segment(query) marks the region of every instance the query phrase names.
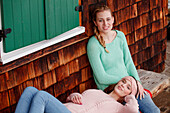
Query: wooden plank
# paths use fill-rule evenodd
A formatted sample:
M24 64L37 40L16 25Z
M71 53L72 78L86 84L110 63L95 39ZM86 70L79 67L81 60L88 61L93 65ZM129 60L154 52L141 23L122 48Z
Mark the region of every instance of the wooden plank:
M130 5L131 5L137 2L135 1L137 0L130 0Z
M139 15L138 17L134 18L134 29L136 30L142 27L142 21Z
M90 65L87 55L87 54L83 55L82 56L78 58L79 68L80 69L84 68L85 67Z
M43 57L38 59L34 61L33 61L35 73L36 76L39 76L49 71L47 65L47 61L46 57Z
M25 82L22 84L23 88L24 89L29 86L34 86L33 82L33 78L32 80L29 80Z
M23 40L24 46L31 44L31 38L30 40L31 36L31 22L30 18L27 17L31 17L29 0L23 0L25 1L21 1L21 6L22 20L23 20L22 24L23 36Z
M148 24L147 27L147 31L148 37L151 33L152 35L152 24Z
M83 4L83 9L86 9L84 10L83 11L83 19L82 23L83 21L83 25L86 29L87 28L85 32L88 36L91 34L87 33L90 31L90 27L92 26L89 26L89 12L88 1L86 0L84 2L83 0L82 6Z
M126 7L130 5L130 0L126 0L122 1L124 2L124 7Z
M23 65L25 66L22 66L14 70L9 71L7 75L8 76L7 85L8 89L9 89L18 85L24 82L29 79L29 74L27 65Z
M122 17L123 15L123 11L121 10L119 10L117 14L118 14L118 21L120 25L123 21L124 21Z
M112 13L114 17L114 26L112 27L118 26L119 25L118 12L114 12Z
M162 31L162 37L164 40L167 36L167 28L164 28Z
M125 22L127 22L127 34L129 34L133 32L134 30L134 25L132 24L134 24L132 19L129 20Z
M10 106L9 97L8 92L6 91L2 91L4 92L0 92L0 101L1 99L0 106L0 110L1 110Z
M79 73L75 73L73 74L76 86L82 83L82 77L81 72L77 72Z
M144 54L143 56L143 51L141 51L137 53L137 63L138 65L142 63L143 63L143 58Z
M139 29L134 32L135 36L135 42L141 40L143 37L143 29L141 28Z
M64 79L64 85L66 90L70 90L74 88L76 85L76 84L75 80L74 75L72 75Z
M145 88L151 91L151 92L153 96L154 97L160 93L165 88L168 86L169 86L169 84L170 78L164 74L152 72L153 71L148 71L140 69L141 70L137 70L141 81L144 88Z
M90 67L87 67L81 70L82 82L86 81L93 77L92 73L92 69L91 71Z
M69 74L71 74L79 71L79 68L78 59L76 59L74 60L69 63L68 64L69 70Z
M66 89L65 90L64 80L63 80L59 82L57 82L54 86L54 96L57 97L61 94L65 93Z
M1 113L10 113L15 111L11 111L11 107L8 107L2 110L0 110Z
M20 86L17 86L13 88L8 90L10 102L10 105L13 105L17 103L18 102L21 95L24 89L23 89L22 85L18 85Z
M158 0L150 0L150 10L154 9L154 8L158 7L159 3Z
M6 80L7 82L5 74L1 74L0 77L0 92L7 90L7 87Z
M96 89L97 87L93 78L89 79L86 83L86 89Z
M122 14L123 12L122 18L123 16L123 21L125 21L129 19L130 19L130 7L124 7L126 8L122 9Z
M142 26L145 26L149 24L150 22L149 13L144 13L146 14L142 14L140 17L142 21Z
M29 79L31 79L35 77L36 75L35 74L34 65L32 61L31 63L29 63L26 65L28 69L28 73Z
M143 31L143 37L147 37L148 36L147 31L147 26L143 26L145 27L142 27Z
M160 22L160 29L163 29L164 27L164 22L163 21L165 20L161 19L159 20Z
M127 22L126 21L124 22L119 25L119 29L126 35L127 35Z
M86 90L85 83L81 83L79 86L79 92L81 93Z
M113 4L114 4L113 0L107 0L107 4L108 6L111 10L112 12L116 11L113 9L115 9Z
M13 7L12 5L13 9L13 15L14 13L13 17L14 27L13 31L14 29L14 34L15 40L14 41L15 45L15 49L17 49L23 47L23 38L21 38L22 36L21 32L22 34L22 26L21 21L22 23L21 14L21 4L20 0L16 0L15 2L13 1L12 3ZM18 7L15 7L16 6Z
M65 64L82 55L86 53L86 47L88 40L85 40L76 44L74 44L70 46L63 49L63 55L62 55L64 60L64 64Z
M130 18L134 18L138 16L137 8L137 4L137 3L130 6Z
M69 69L68 64L61 66L55 69L56 75L56 80L59 81L63 80L64 79L69 76Z
M158 21L156 21L152 23L152 33L153 33L159 30L160 26L160 22Z
M133 44L129 46L129 48L131 55L134 55L136 52L136 46L137 45Z
M135 43L135 37L134 39L135 35L134 37L134 32L133 32L128 35L126 37L128 45L131 45Z
M45 91L46 91L52 95L54 95L54 85L51 86L45 89Z
M39 6L40 7L38 3L38 0L30 0L30 8L31 18L30 16L31 24L31 30L32 40L31 38L32 42L32 43L36 43L36 42L40 41L39 38L40 37L39 32L40 29L38 28L40 27L39 24L43 25L44 24L44 20L43 22L38 19L41 18L45 18L43 17L39 17L39 13L41 13L45 10L41 10L41 12L39 12L38 7ZM43 30L45 30L44 28ZM40 22L42 23L39 23Z
M35 80L33 81L34 87L35 87L40 90L42 90L44 87L44 80L43 76L39 76L33 79Z
M122 9L122 7L123 9L125 5L124 4L124 0L118 0L118 10Z
M49 55L47 57L48 69L51 70L52 70L59 66L60 64L59 56L57 51L53 53L52 53Z
M51 71L47 73L46 72L43 76L44 81L44 85L43 89L46 89L57 82L56 77L55 70Z

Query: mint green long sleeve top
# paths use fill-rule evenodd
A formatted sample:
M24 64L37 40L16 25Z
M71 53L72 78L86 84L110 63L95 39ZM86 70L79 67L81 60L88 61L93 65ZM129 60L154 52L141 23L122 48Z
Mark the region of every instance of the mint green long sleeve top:
M127 43L126 38L123 32L116 30L117 35L116 36L114 40L110 43L106 43L106 48L108 49L109 53L106 52L97 39L93 36L89 39L87 46L87 53L91 67L92 67L94 79L98 88L99 89L103 90L110 85L113 84L117 83L120 79L126 76L133 76L136 80L140 81L137 71L132 59Z

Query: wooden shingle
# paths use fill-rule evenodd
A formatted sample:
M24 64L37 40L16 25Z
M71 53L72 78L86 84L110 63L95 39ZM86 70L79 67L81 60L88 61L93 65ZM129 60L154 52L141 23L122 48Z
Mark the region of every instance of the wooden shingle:
M9 97L8 92L6 91L2 91L4 92L0 92L0 101L1 99L0 106L0 110L1 110L10 106Z

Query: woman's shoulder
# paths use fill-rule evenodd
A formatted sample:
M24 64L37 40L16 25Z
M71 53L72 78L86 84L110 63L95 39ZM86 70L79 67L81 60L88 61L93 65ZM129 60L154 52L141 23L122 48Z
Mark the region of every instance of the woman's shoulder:
M126 38L124 33L122 31L116 30L117 36L116 37L122 42L126 42Z
M119 38L124 37L125 37L125 35L122 31L116 30L115 30L117 34L117 35Z
M88 41L87 47L94 48L95 47L96 48L97 46L97 49L100 44L98 40L97 40L95 36L93 36L91 37L90 38Z
M97 43L98 41L96 37L95 36L91 36L89 40L88 39L88 43Z

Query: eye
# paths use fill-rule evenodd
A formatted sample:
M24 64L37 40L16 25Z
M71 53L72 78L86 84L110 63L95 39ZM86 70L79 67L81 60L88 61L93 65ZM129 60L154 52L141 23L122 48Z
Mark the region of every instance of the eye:
M100 19L99 22L102 22L104 20Z
M130 90L131 90L131 86L127 86L127 89Z
M124 78L122 81L125 85L126 81Z
M112 19L108 18L107 17L107 21L110 21Z

